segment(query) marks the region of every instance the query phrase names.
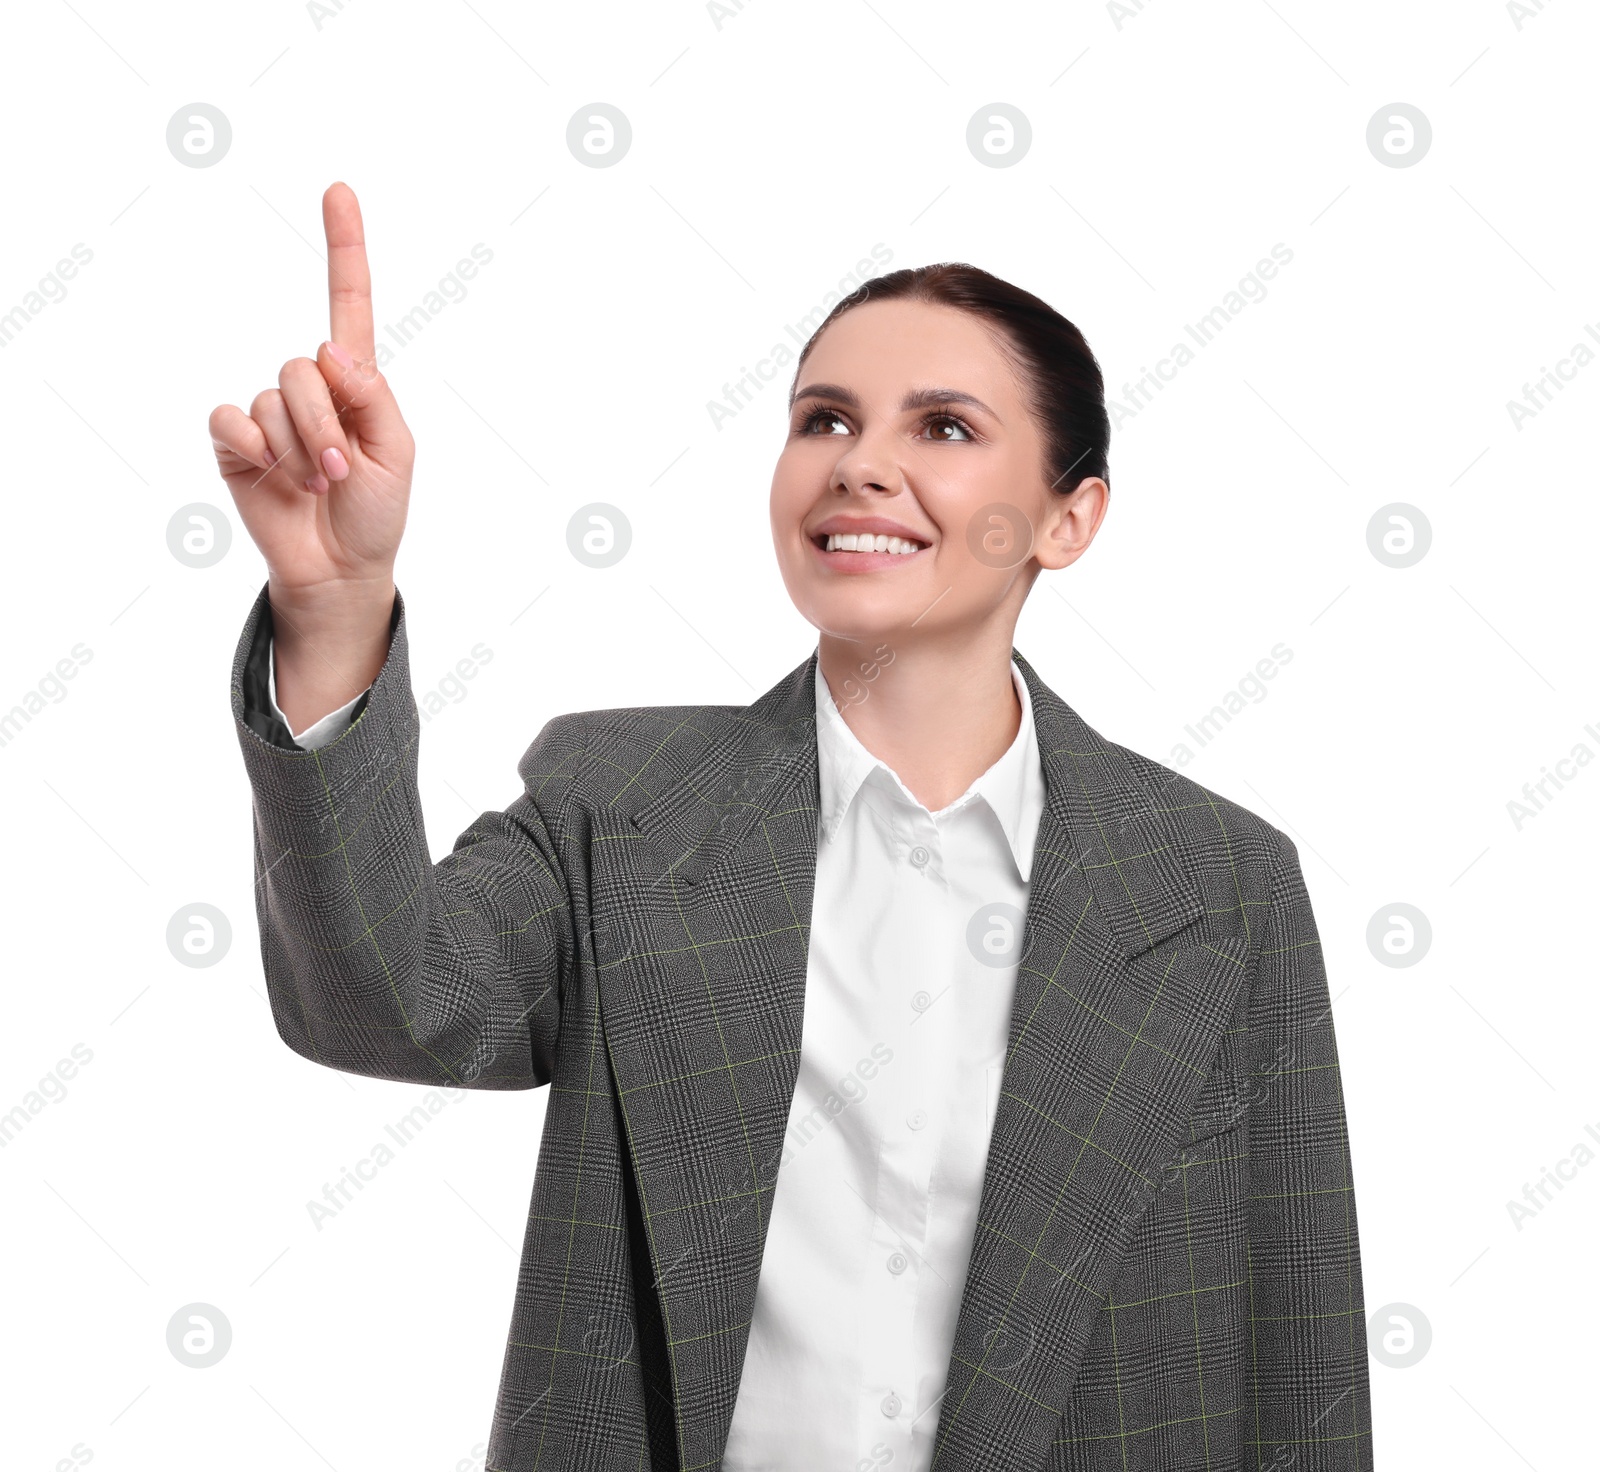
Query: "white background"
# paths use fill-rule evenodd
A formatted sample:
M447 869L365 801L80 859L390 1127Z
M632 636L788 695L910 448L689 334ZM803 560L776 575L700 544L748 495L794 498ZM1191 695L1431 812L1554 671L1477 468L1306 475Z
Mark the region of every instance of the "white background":
M1281 242L1294 261L1112 439L1112 511L1090 555L1034 590L1016 645L1102 734L1164 760L1187 741L1187 774L1282 826L1297 841L1326 951L1349 1111L1368 1309L1402 1303L1433 1341L1411 1369L1371 1363L1380 1465L1563 1469L1594 1455L1579 1411L1593 1388L1600 1166L1573 1155L1599 1117L1593 905L1600 768L1585 766L1518 828L1506 805L1578 744L1600 753L1600 688L1593 651L1597 362L1518 429L1506 406L1596 325L1593 68L1600 18L1577 0L1552 0L1519 26L1502 2L1149 1L1119 24L1102 3L972 6L904 0L753 0L719 24L693 0L598 7L352 0L318 25L303 4L44 2L7 17L1 314L81 242L93 259L0 350L7 493L0 713L21 702L80 641L93 656L1 749L8 968L0 1074L4 1216L1 1460L6 1468L446 1469L481 1467L545 1104L541 1093L459 1095L321 1231L306 1207L427 1091L319 1070L278 1041L266 1003L253 910L249 798L227 699L233 645L265 573L214 470L205 419L217 401L243 404L327 334L319 195L341 177L363 200L381 334L481 242L494 260L387 368L420 445L413 509L400 563L418 700L481 641L493 658L422 731L423 802L435 858L474 817L517 796L516 760L553 713L608 705L750 701L807 656L815 637L785 600L765 512L787 376L718 429L706 407L880 242L899 265L968 259L1044 296L1084 329L1116 398ZM593 500L625 510L634 548L609 571L581 567L566 550L567 518ZM614 168L584 168L566 148L567 119L597 100L623 109L634 143ZM227 114L234 142L214 167L182 168L165 147L168 118L198 100ZM1027 114L1033 146L1012 168L985 168L965 146L968 118L998 100ZM1434 143L1415 167L1384 167L1366 146L1368 119L1395 101L1422 109ZM169 919L200 902L230 918L232 948L211 968L180 966L166 946ZM1398 901L1428 916L1432 947L1414 967L1383 966L1367 947L1368 920ZM232 1324L230 1353L203 1371L168 1352L168 1320L198 1301ZM199 570L168 552L168 522L195 501L233 524L229 555ZM1395 501L1426 516L1432 548L1402 571L1368 551L1368 522ZM1185 733L1282 641L1294 657L1203 750ZM1564 1159L1572 1179L1519 1230L1506 1204ZM27 1100L76 1044L93 1058L36 1114Z

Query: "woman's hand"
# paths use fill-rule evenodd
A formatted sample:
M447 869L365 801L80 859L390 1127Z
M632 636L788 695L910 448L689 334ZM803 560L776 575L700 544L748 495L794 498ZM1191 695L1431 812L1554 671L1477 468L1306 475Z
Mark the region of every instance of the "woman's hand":
M388 383L376 367L369 270L358 201L348 186L336 182L322 197L327 244L331 340L320 345L316 358L297 357L282 365L277 386L257 394L248 414L230 403L215 408L209 420L219 468L249 533L266 560L273 607L324 607L345 588L358 590L389 582L405 522L415 445Z
M359 204L348 186L336 182L323 196L332 340L322 343L315 359L300 357L283 365L277 386L258 393L248 414L231 404L215 408L209 422L219 468L242 520L268 565L278 703L293 732L301 732L370 685L386 660L395 590L392 573L406 518L415 444L387 382L376 366L369 272Z

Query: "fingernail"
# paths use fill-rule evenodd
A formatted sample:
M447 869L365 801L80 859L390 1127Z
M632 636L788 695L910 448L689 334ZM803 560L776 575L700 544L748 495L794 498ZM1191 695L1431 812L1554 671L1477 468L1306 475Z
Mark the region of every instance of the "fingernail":
M329 482L320 474L316 474L307 478L304 483L306 489L314 494L325 494L329 488Z
M328 340L324 345L330 357L341 367L347 369L353 366L354 360L351 354L335 342Z
M343 454L335 447L330 446L324 449L320 457L321 463L329 481L339 481L349 474L349 466Z

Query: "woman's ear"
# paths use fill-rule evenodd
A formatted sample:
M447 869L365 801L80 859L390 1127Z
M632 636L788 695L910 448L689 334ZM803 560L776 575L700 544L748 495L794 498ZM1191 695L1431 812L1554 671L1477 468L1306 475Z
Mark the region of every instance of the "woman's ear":
M1064 568L1078 559L1087 549L1098 531L1109 505L1109 485L1101 477L1087 477L1068 495L1046 492L1048 498L1035 541L1034 556L1042 568L1054 570Z

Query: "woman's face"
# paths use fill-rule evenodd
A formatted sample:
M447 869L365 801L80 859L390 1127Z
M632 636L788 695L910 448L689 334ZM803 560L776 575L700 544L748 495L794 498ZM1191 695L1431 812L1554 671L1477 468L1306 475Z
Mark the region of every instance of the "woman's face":
M970 313L939 304L891 299L868 303L842 315L818 338L802 368L771 490L771 523L782 576L796 608L821 632L852 641L937 638L997 624L1008 636L1038 569L1064 567L1085 550L1105 510L1106 483L1095 478L1067 497L1049 488L1044 467L1045 443L1026 401L1024 386L988 325Z

